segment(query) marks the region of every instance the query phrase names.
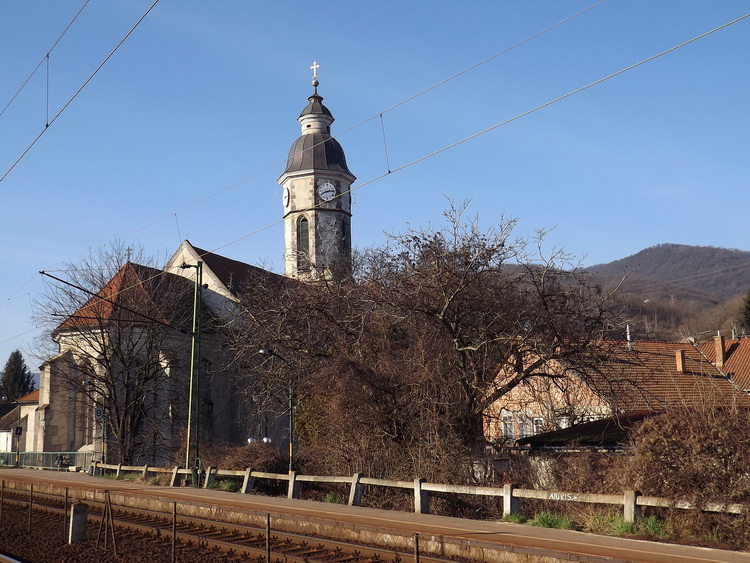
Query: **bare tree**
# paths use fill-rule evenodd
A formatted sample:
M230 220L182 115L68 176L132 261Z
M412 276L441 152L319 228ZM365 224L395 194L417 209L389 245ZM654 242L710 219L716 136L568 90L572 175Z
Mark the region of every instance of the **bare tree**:
M477 219L465 220L466 204L446 210L444 227L416 229L390 236L384 247L364 252L355 268L356 279L337 283L326 279L314 285L288 283L283 291L254 287L242 301L244 313L236 324L236 357L248 359L259 346L247 344L250 339L275 348L286 359L283 368L297 389L297 431L309 457L336 469L405 476L417 473L431 478L466 475L466 459L484 449L482 417L492 403L529 378L555 377L550 364L563 361L585 375L596 362L595 344L601 340L610 321L607 295L591 285L566 253L555 249L551 257L544 257L541 232L532 251L527 240L510 238L516 221L503 219L496 229L480 230Z
M54 277L36 308L37 318L50 327L49 335L59 351L51 361L56 363L54 388L59 389L60 399L65 395L74 397L74 416L67 417L67 424L77 424L77 440L90 443L95 437L81 429L95 427L92 418L96 417L99 427L99 439L108 445L109 460L130 463L137 460L158 461L171 451L173 418L184 400L179 374L184 374L189 361L189 337L179 331L190 326L193 284L186 279L130 261L131 250L118 246L113 250L94 254L79 264L68 264L65 279Z

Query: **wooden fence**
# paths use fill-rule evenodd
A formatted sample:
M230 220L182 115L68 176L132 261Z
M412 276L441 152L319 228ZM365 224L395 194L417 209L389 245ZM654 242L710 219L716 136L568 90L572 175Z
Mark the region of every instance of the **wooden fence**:
M642 495L636 491L625 491L620 494L596 494L561 491L550 491L518 488L510 484L499 487L491 487L430 483L423 479L403 481L369 478L358 473L352 476L326 476L304 475L293 472L280 474L255 471L249 468L243 471L223 470L211 467L198 473L190 469L141 466L107 465L100 462L92 462L89 473L93 475L114 475L119 478L128 473L135 473L146 479L151 474L170 474L170 486L180 486L187 483L208 488L219 479L242 481L238 491L245 494L251 493L257 480L267 480L287 483L287 497L293 499L300 498L300 488L303 483L331 483L349 485L348 505L361 507L363 492L366 487L381 487L408 490L413 492L415 514L429 514L430 493L456 494L497 497L502 499L503 515L508 516L521 513L521 499L533 499L546 501L586 503L622 506L625 521L632 523L641 516L643 507L665 507L679 509L738 514L746 511L745 505L720 503L709 501L699 504L683 501Z

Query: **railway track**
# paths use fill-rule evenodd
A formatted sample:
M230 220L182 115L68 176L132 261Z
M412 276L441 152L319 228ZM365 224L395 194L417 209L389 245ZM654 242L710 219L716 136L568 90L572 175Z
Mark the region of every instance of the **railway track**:
M369 546L344 541L273 529L271 514L265 513L266 526L241 525L220 520L212 520L179 514L179 505L174 502L172 514L112 504L107 494L107 502L85 501L88 506L89 537L94 527L98 528L97 543L102 538L116 549L116 537L137 534L149 541L171 544L173 551L203 553L210 551L222 553L227 561L245 561L250 560L298 563L315 561L365 563L406 562L442 563L456 560L419 552L419 534L414 534L414 549L410 551L380 546ZM70 504L78 500L60 495L34 492L33 487L28 490L3 488L0 511L10 505L27 510L30 530L35 517L55 518L66 523Z

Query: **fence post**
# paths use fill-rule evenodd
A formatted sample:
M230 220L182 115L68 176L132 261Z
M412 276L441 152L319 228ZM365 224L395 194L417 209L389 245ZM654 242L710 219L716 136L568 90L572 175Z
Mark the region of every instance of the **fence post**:
M513 496L513 492L516 487L511 484L505 484L503 487L503 517L519 514L520 512L520 499Z
M205 476L203 488L207 488L214 483L216 474L219 468L214 468L209 466L206 472L206 476Z
M247 468L241 489L241 493L245 494L249 494L252 490L254 485L254 479L252 475L252 468Z
M418 478L414 482L414 501L415 505L414 509L416 514L429 514L429 492L422 490L422 484L426 482L426 479Z
M172 477L170 485L172 487L178 486L178 481L179 475L178 470L179 472L179 466L175 466L173 470Z
M352 477L348 503L349 506L361 506L362 490L362 486L360 482L361 477L361 473L355 473Z
M118 465L116 471L116 478L119 479L121 478L122 468L123 464L121 463L119 464Z
M298 472L292 471L289 473L289 477L288 498L291 499L299 499L299 483L296 478Z
M640 495L639 491L629 490L624 492L624 520L629 523L634 523L642 514L642 507L637 505L637 499Z
M147 478L149 467L148 463L147 465L146 463L143 468L142 477L143 480L146 480Z

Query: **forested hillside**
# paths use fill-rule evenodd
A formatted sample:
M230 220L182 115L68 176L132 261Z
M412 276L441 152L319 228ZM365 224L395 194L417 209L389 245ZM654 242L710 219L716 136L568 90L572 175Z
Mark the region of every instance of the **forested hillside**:
M662 244L646 249L636 254L610 263L593 266L588 269L596 281L605 287L613 287L623 279L618 295L641 334L654 338L673 339L710 331L739 329L738 312L742 299L750 290L750 252L730 249L672 244Z

